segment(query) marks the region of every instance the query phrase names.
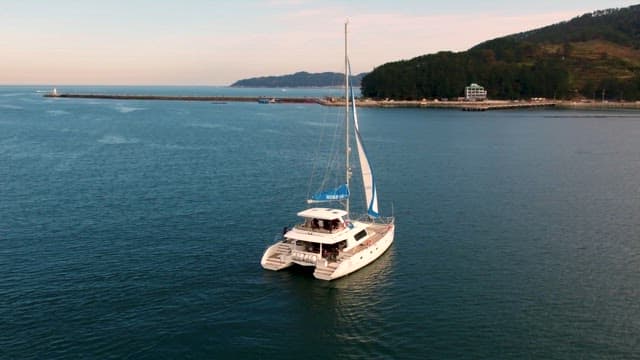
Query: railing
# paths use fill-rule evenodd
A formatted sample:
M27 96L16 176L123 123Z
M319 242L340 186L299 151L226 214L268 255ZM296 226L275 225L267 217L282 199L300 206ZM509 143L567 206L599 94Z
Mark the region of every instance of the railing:
M318 227L308 226L304 224L299 224L295 226L295 228L300 230L310 232L323 233L328 234L337 233L344 230L345 227L341 225L336 228L328 229L326 229L322 227Z
M392 216L386 217L384 217L372 218L365 214L360 214L362 215L357 215L356 217L352 218L352 220L367 223L386 224L384 225L393 224L396 218Z
M295 250L293 251L292 252L292 260L299 262L305 263L311 265L316 265L317 261L321 259L321 258L320 254L304 252Z

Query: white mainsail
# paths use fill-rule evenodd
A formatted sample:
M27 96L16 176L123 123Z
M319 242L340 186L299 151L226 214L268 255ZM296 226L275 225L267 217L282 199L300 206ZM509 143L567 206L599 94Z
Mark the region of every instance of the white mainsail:
M350 93L354 123L354 128L358 154L365 196L368 215L375 218L379 217L377 192L371 166L368 160L364 146L360 135L353 87L350 83ZM351 74L350 63L349 65L349 79Z

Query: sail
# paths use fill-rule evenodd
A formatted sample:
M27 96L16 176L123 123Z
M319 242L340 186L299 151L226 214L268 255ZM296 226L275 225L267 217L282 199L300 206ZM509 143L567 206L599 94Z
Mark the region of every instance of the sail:
M367 214L372 217L376 218L379 217L377 192L376 190L375 181L371 167L367 157L366 152L359 130L357 114L355 103L355 98L352 85L351 84L351 80L349 80L350 88L350 93L354 123L354 128L358 155L364 188L365 198L367 206ZM349 75L351 74L350 63L349 65Z
M336 188L318 192L312 195L311 199L307 200L307 203L316 203L321 202L336 201L346 199L349 197L349 190L347 185L343 184Z

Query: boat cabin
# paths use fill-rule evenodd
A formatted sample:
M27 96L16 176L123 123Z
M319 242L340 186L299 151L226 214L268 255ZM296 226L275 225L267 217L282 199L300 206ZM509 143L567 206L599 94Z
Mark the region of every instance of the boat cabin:
M355 246L361 238L365 237L367 234L365 229L361 229L351 224L347 218L348 213L342 209L319 208L311 208L298 213L298 216L303 217L303 222L285 233L284 237L284 241L293 244L292 258L294 262L303 265L311 265L320 259L334 260L339 257L340 253L349 247Z
M296 227L299 229L313 232L324 233L336 233L345 229L346 225L346 218L347 212L339 209L319 208L312 208L299 212L297 215L303 218L304 222Z

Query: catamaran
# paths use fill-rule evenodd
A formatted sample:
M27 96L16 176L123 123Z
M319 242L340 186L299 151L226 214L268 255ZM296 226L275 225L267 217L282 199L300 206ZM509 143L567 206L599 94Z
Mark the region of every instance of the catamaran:
M355 97L350 80L350 65L347 50L347 23L345 23L345 131L346 135L345 160L346 182L332 189L317 192L306 202L313 204L332 202L342 205L344 209L324 207L312 207L297 213L302 221L290 229L286 228L281 239L267 248L262 257L261 264L263 268L276 271L287 268L295 264L307 267L315 267L313 273L314 277L323 280L333 280L357 271L380 257L391 245L394 239L395 226L393 217L381 217L378 208L378 198L372 169L367 157L360 133L356 109ZM350 192L351 167L349 163L350 143L351 138L355 139L366 204L366 214L356 217L351 215L349 202ZM354 135L350 136L350 122L353 122Z

